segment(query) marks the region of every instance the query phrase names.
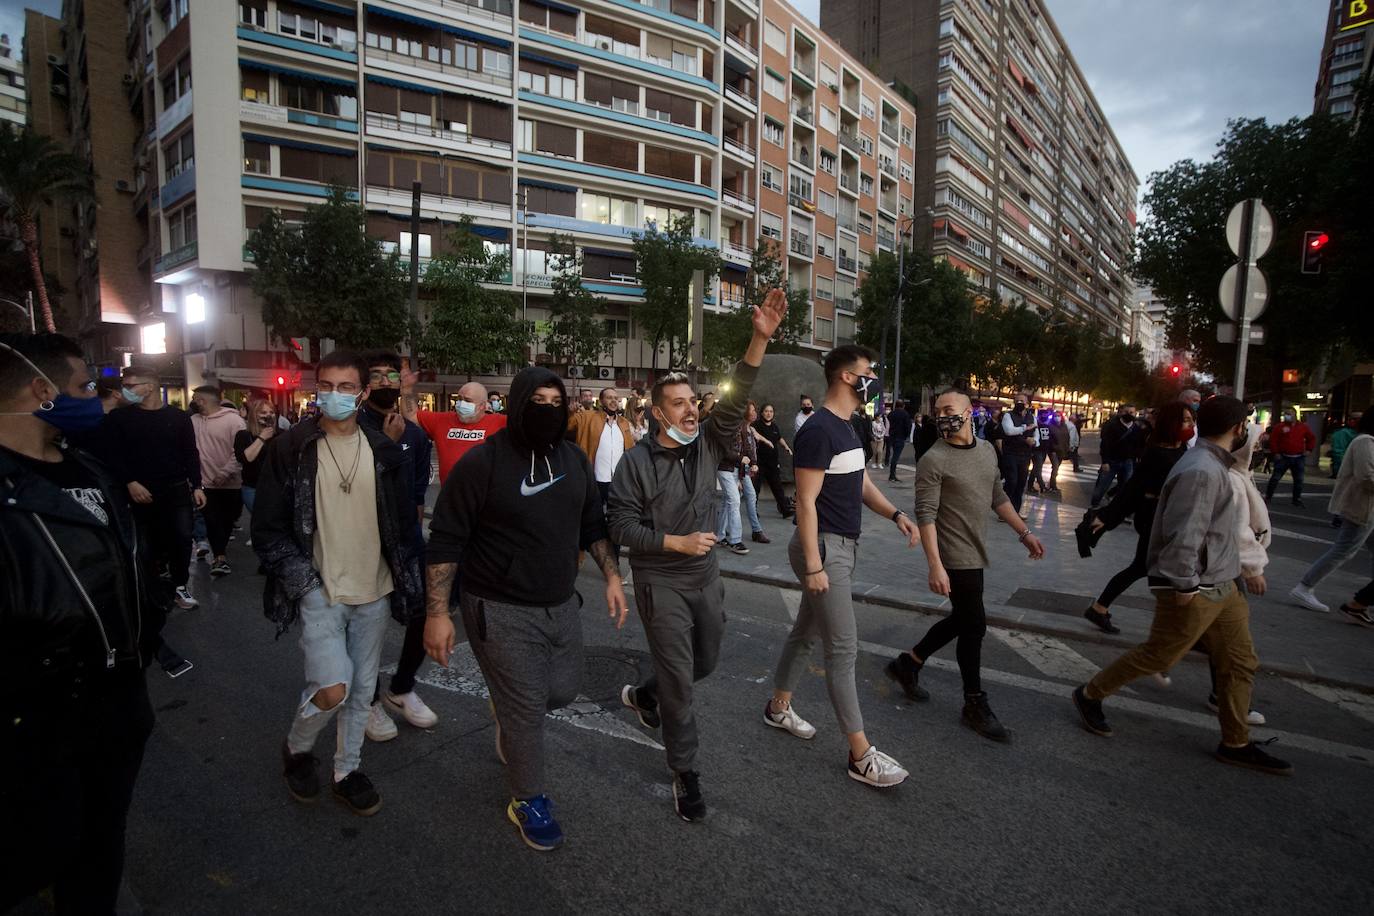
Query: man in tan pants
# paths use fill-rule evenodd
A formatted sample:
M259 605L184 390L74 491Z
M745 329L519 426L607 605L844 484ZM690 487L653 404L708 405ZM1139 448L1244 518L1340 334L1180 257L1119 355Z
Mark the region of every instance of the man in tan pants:
M1291 775L1292 765L1270 755L1250 740L1247 722L1253 677L1258 665L1248 626L1248 604L1237 583L1241 574L1237 533L1239 508L1226 475L1235 461L1231 452L1247 444L1248 414L1244 404L1231 397L1214 397L1203 403L1198 414L1198 442L1172 469L1160 494L1148 553L1150 586L1156 596L1156 614L1147 641L1131 650L1073 692L1073 702L1086 729L1103 737L1113 734L1102 710L1102 700L1137 678L1171 669L1199 641L1215 663L1222 740L1215 754L1221 761L1283 775Z

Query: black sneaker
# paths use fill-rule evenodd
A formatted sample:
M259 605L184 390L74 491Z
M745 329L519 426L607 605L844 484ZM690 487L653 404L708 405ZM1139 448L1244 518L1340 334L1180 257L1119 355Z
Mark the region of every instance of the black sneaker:
M1374 616L1371 616L1369 609L1357 609L1347 604L1342 604L1338 610L1350 621L1368 627L1374 627Z
M1292 502L1292 506L1300 508L1305 508L1305 502L1301 499L1294 499Z
M1086 559L1092 557L1093 543L1093 534L1090 519L1086 519L1074 528L1079 557Z
M908 701L924 701L929 699L929 693L919 685L918 680L921 666L916 663L909 653L904 652L890 661L885 668L886 675L901 686Z
M319 797L320 783L317 770L319 761L313 754L307 753L292 754L284 741L282 748L284 775L290 794L298 801L305 803L312 803Z
M1083 686L1078 686L1072 693L1073 703L1079 714L1084 727L1095 734L1105 737L1113 736L1113 730L1105 718L1100 700L1093 700L1086 697Z
M371 816L378 812L382 805L381 799L368 777L359 770L355 770L342 780L333 783L333 795L355 813L362 816Z
M729 545L728 549L732 552L738 555L747 555L751 550L742 542L736 542Z
M975 694L966 694L961 717L963 723L980 735L998 742L1010 742L1011 734L999 721L989 706L986 693L980 692Z
M217 560L212 564L209 572L212 578L217 578L231 574L231 568L226 560Z
M1267 753L1253 741L1242 748L1233 748L1219 743L1215 756L1220 760L1232 764L1278 775L1292 775L1293 769L1292 765Z
M641 725L648 729L656 729L660 727L661 722L656 703L652 706L646 705L647 698L641 696L633 685L624 685L621 692L621 700L623 705L634 711Z
M707 809L700 790L699 774L693 770L674 774L672 786L677 814L684 820L690 822L701 820L706 817Z
M1112 623L1110 613L1101 613L1096 611L1093 607L1089 606L1084 612L1083 617L1096 626L1105 633L1112 634L1119 633L1121 629Z

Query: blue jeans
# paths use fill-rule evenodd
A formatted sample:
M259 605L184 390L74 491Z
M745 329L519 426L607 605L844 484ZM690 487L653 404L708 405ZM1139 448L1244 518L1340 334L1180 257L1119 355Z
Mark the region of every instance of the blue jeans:
M740 499L739 478L734 470L725 471L717 470L717 479L719 487L718 502L718 520L716 533L719 541L730 544L740 543L742 539L742 526L740 514Z
M1115 461L1105 462L1100 466L1092 497L1092 506L1099 506L1110 488L1114 478L1122 485L1128 482L1134 471L1136 465L1132 459L1121 459Z
M256 488L245 485L241 491L243 504L249 513L251 520L255 499Z
M1337 531L1335 539L1325 553L1315 561L1301 579L1302 584L1311 588L1357 553L1361 545L1366 546L1374 555L1374 516L1363 525L1358 525L1347 518L1343 518L1341 527Z
M741 478L743 500L747 516L753 533L758 533L763 531L757 512L757 494L751 478L746 475Z
M332 604L320 587L302 597L299 603L301 635L300 642L305 658L305 685L287 740L291 753L305 753L311 751L319 734L334 716L338 715L338 737L333 765L335 777L341 778L358 769L387 623L390 618L390 598L386 596L365 605ZM323 711L312 701L319 689L342 684L346 694L342 703Z
M1277 455L1274 460L1274 468L1266 489L1266 500L1272 498L1285 471L1291 471L1293 483L1292 501L1295 503L1301 500L1305 471L1305 456Z

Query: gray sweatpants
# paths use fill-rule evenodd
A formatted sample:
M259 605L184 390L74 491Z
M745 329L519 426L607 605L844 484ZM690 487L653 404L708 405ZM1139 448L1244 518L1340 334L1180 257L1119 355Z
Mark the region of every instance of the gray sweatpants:
M513 605L460 593L461 614L473 653L483 673L500 727L509 788L513 798L523 800L544 794L544 758L542 730L546 712L568 705L578 694L583 665L580 611L581 599L576 593L561 605L543 608Z
M829 581L829 589L821 594L803 593L797 618L783 648L775 675L775 688L792 693L806 669L815 641L819 636L823 643L827 689L839 723L845 735L863 731L863 723L856 691L854 670L858 644L852 597L852 577L856 559L857 540L829 533L820 533L822 564ZM788 548L789 561L799 581L805 581L806 563L798 533L794 532Z
M654 672L635 690L639 697L658 704L668 764L675 772L695 771L698 746L697 730L692 702L694 682L708 676L716 667L726 619L723 608L724 584L718 577L699 589L683 590L659 584L635 584L636 606L646 634L654 664Z

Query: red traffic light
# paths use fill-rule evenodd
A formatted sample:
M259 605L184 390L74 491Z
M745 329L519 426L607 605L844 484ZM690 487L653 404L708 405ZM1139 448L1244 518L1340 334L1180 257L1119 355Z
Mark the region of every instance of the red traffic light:
M1330 241L1330 237L1326 232L1318 230L1313 230L1304 232L1304 242L1301 265L1301 274L1318 274L1322 273L1325 250Z
M1171 375L1176 376L1180 375L1181 371L1181 366L1174 364L1170 366L1170 371Z
M1329 235L1325 233L1311 233L1307 243L1308 249L1317 250L1325 246L1329 241Z
M276 385L280 388L284 387L286 383L286 379L284 375L276 375Z

